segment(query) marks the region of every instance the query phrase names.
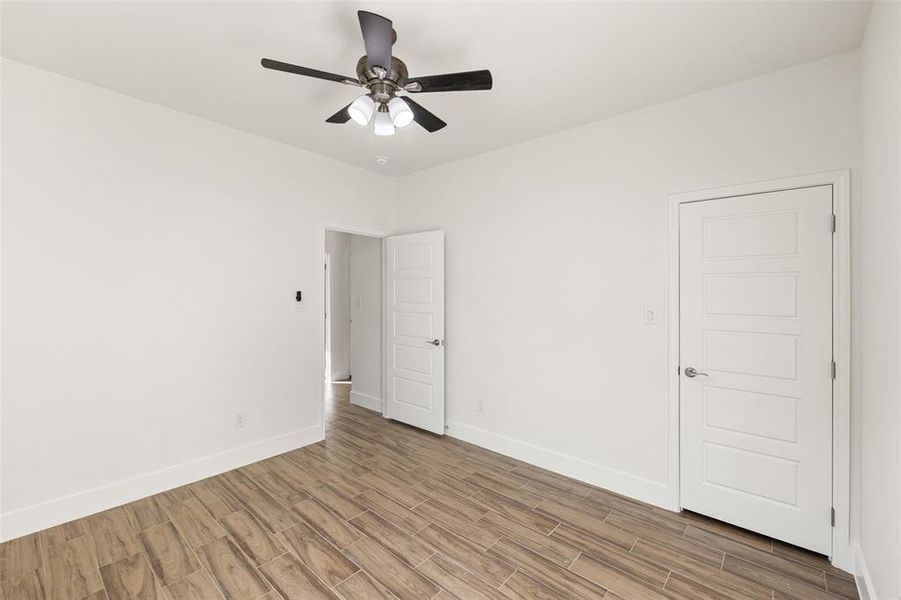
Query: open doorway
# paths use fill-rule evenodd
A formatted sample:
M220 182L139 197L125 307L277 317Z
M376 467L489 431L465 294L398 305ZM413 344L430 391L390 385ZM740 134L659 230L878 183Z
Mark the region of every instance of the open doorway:
M381 413L383 404L383 284L382 269L383 251L382 236L325 228L323 242L323 332L324 368L322 373L324 406L326 416L335 411L337 403L350 403Z
M343 225L322 224L320 231L320 263L325 274L320 283L318 299L320 316L319 338L320 364L317 378L320 383L322 438L326 436L329 413L334 416L334 402L352 408L362 407L388 418L441 435L445 433L444 375L445 368L444 309L444 232L440 230L395 235Z

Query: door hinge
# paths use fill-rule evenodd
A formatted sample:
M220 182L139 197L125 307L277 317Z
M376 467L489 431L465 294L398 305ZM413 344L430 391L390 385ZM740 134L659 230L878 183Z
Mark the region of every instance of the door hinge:
M833 233L836 232L837 226L837 218L835 214L831 214L831 230Z
M837 366L835 361L833 360L831 363L831 376L834 381L837 377Z
M835 510L834 508L831 508L831 525L834 527L836 523L836 519Z

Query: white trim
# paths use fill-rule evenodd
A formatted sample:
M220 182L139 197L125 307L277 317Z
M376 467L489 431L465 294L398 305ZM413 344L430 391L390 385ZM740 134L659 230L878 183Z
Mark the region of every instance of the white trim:
M833 505L836 515L832 544L831 564L846 571L854 569L854 554L850 539L850 364L851 357L850 336L850 304L851 290L850 267L850 171L844 170L676 194L670 195L668 230L669 259L668 280L669 285L668 438L669 461L667 478L669 490L666 506L675 512L681 509L679 497L679 376L677 372L679 362L679 205L683 203L826 185L833 186L833 209L837 219L837 230L833 237L833 355L837 365L837 375L833 385Z
M668 496L666 484L649 480L526 442L518 440L459 422L447 421L447 435L525 462L647 503L666 508Z
M2 511L2 494L0 494L0 541L3 541L5 532ZM0 432L2 432L3 419L2 415L3 411L3 404L2 393L0 393ZM2 490L2 466L3 462L2 457L2 451L0 451L0 490ZM2 231L2 198L0 198L0 231ZM2 273L0 273L0 300L3 297L2 292ZM0 61L0 78L2 78L2 66L6 61ZM0 301L0 323L2 323L2 301ZM0 164L2 164L2 144L0 144ZM0 374L0 390L3 390L2 381L2 374ZM2 103L0 103L0 115L2 115ZM0 356L0 365L2 365L2 356ZM2 435L0 435L0 442L2 442ZM2 185L0 185L0 190L2 190ZM0 443L0 448L2 448L2 443ZM3 328L0 328L1 333ZM0 335L1 340L3 335Z
M855 558L856 569L855 570L855 581L859 595L861 600L878 600L874 584L871 577L861 548L856 544L853 549Z
M5 541L67 522L196 481L323 440L320 425L316 425L168 467L16 510L3 515Z
M316 308L317 312L317 353L319 358L315 375L316 387L319 400L317 405L319 426L321 430L321 439L325 439L325 400L324 375L326 367L325 352L325 318L318 318L323 315L325 310L324 301L324 278L320 274L317 278ZM382 239L391 235L389 232L375 228L363 227L345 223L335 222L320 222L318 229L318 264L317 271L325 263L325 239L326 231L333 231L366 236ZM382 317L382 342L379 347L384 347L384 317ZM382 371L384 371L384 351L382 357ZM380 391L384 396L384 380ZM382 252L384 265L384 248Z
M381 414L383 410L383 400L374 396L351 390L349 396L350 403L379 413Z

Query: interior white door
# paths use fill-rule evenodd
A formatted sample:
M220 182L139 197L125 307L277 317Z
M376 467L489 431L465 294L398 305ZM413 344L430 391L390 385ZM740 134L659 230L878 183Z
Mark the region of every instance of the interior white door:
M680 208L680 389L681 503L683 507L826 555L831 551L832 326L832 186L822 186L682 204Z
M445 433L444 374L444 315L445 309L444 286L444 231L430 231L419 233L388 237L386 241L387 264L386 273L386 395L385 416L439 434Z

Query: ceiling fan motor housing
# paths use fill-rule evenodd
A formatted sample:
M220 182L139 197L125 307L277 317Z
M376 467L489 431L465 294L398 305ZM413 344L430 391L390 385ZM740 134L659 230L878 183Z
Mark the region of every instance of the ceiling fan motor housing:
M356 71L360 83L368 89L375 103L386 103L395 96L398 89L402 89L407 80L408 74L407 67L403 61L395 57L391 57L391 68L381 77L369 64L368 58L364 55L358 61Z

